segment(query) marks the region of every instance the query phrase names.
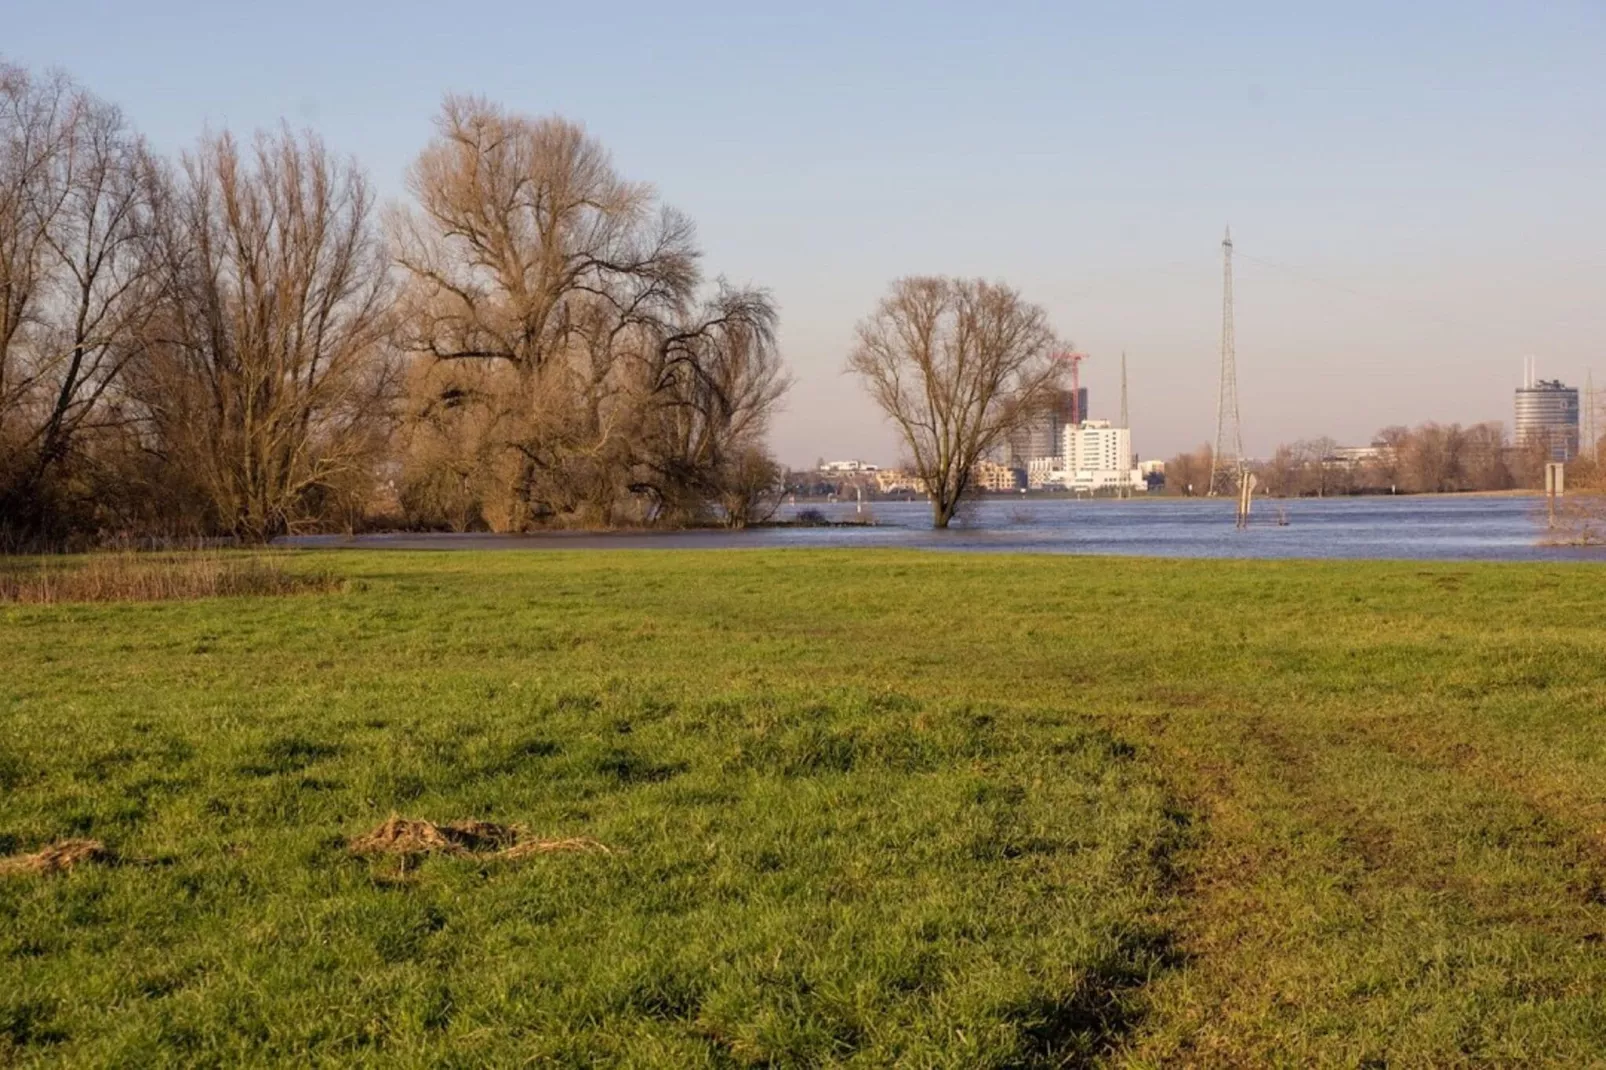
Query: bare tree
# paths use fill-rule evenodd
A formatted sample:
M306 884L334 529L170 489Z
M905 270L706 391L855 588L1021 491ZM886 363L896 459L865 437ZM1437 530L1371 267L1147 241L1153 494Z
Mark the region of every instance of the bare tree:
M753 446L741 447L725 460L720 471L718 499L726 526L741 528L770 520L778 509L785 494L785 471L764 449Z
M1331 461L1338 446L1332 438L1324 436L1318 438L1297 441L1292 445L1291 450L1298 473L1293 490L1295 494L1313 494L1323 498L1332 491L1336 473Z
M1443 425L1429 422L1415 428L1405 441L1401 459L1402 476L1407 488L1415 492L1447 492L1463 489L1462 463L1465 434L1460 424Z
M1257 474L1269 494L1280 497L1297 495L1300 490L1302 460L1295 447L1280 443L1270 459L1261 465Z
M191 479L212 513L207 525L252 540L268 539L342 510L367 491L383 436L393 376L386 348L390 295L383 246L372 225L372 194L356 166L333 161L315 136L298 137L287 131L258 137L253 151L244 154L229 135L207 138L184 162L164 240L165 298L146 332L146 347L133 385L150 430L150 444L173 476Z
M649 394L652 401L640 441L638 473L632 489L649 494L658 508L677 518L689 519L709 503L721 504L727 524L745 527L769 492L764 482L775 483L779 469L764 453L763 442L768 416L789 385L774 341L776 314L767 293L731 289L722 283L717 294L697 313L670 329L655 345Z
M708 300L698 303L698 257L689 220L658 204L650 187L620 178L602 147L573 122L515 115L477 98L448 97L438 120L438 134L415 162L409 180L418 208L393 214L391 226L398 261L410 279L400 337L424 365L414 376L413 410L432 422L424 438L467 482L415 470L408 484L450 488L458 498L472 498L490 526L520 529L539 521L611 525L627 502L640 504L644 518L681 521L699 517L722 496L727 461L759 449L767 417L787 385L774 342L775 310L766 292L720 285Z
M1406 446L1411 434L1408 428L1400 425L1391 425L1380 430L1372 442L1379 449L1375 456L1367 462L1363 478L1380 489L1386 488L1392 492L1400 488L1402 481L1402 462Z
M1465 430L1461 447L1461 469L1467 490L1504 490L1514 485L1507 457L1508 446L1503 425L1498 422L1492 421L1473 425Z
M627 443L650 372L645 365L664 325L685 311L698 281L691 223L668 209L656 208L651 188L619 178L603 148L572 122L515 116L479 98L448 97L437 121L438 133L414 164L408 181L418 209L393 213L391 227L397 260L410 279L401 335L407 348L435 365L490 365L491 374L440 372L433 378L441 397L456 397L465 432L492 427L507 456L498 480L508 503L499 526L522 528L540 516L592 513L585 519L606 522L629 466Z
M976 463L1042 412L1060 385L1061 371L1053 355L1057 340L1041 307L1026 302L1009 287L984 281L934 277L912 277L897 281L875 312L857 326L857 344L847 362L898 429L911 456L913 473L925 483L932 502L934 526L947 528L970 488L971 473Z
M97 99L61 75L36 80L18 68L0 65L0 450L0 510L9 525L37 533L62 524L69 497L89 498L88 486L67 487L67 473L82 466L82 437L116 416L107 412L123 368L136 351L137 330L153 306L151 160L116 108Z
M1209 489L1208 484L1213 465L1212 461L1213 447L1208 443L1203 443L1196 451L1177 455L1166 462L1165 473L1166 488L1171 493L1189 496L1206 493Z

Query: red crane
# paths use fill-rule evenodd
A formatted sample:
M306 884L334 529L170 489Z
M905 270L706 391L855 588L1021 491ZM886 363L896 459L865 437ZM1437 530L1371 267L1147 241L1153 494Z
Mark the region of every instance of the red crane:
M1089 358L1088 354L1072 350L1063 350L1053 355L1055 359L1069 364L1071 375L1071 425L1079 425L1086 418L1086 414L1080 411L1080 387L1079 370L1081 362Z

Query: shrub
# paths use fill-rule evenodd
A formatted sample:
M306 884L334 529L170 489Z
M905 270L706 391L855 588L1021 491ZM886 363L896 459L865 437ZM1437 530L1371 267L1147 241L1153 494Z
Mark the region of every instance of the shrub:
M43 604L78 602L158 601L242 595L279 595L335 589L342 582L329 573L304 573L287 570L281 561L270 555L231 553L217 549L174 553L106 552L66 558L0 559L0 603Z

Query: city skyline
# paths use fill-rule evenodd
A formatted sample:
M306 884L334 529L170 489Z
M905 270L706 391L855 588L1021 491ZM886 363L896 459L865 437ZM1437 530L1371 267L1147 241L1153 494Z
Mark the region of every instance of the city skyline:
M1092 356L1082 370L1095 417L1116 418L1120 351L1128 352L1133 445L1144 457L1166 456L1212 439L1220 314L1219 234L1230 223L1235 243L1238 366L1246 453L1260 457L1281 441L1324 435L1359 444L1386 424L1512 420L1511 393L1530 354L1544 376L1582 385L1606 334L1598 296L1606 282L1606 146L1606 76L1595 61L1606 42L1606 18L1596 6L1361 5L1319 14L1245 4L1208 12L1162 7L1143 12L1002 5L980 22L960 8L824 6L779 14L716 5L673 14L627 3L604 12L485 10L477 20L441 24L424 5L280 5L268 13L159 2L39 10L10 26L4 56L37 69L59 65L111 100L165 153L190 147L205 128L311 127L368 170L383 198L402 196L404 168L423 142L443 91L480 92L518 111L576 118L606 144L624 175L650 183L697 222L709 270L771 288L780 306L782 347L796 381L770 436L781 461L803 466L823 454L897 461L895 436L843 368L854 328L898 276L935 273L1002 279L1045 308L1064 337ZM605 43L606 63L581 48L487 48L500 40Z

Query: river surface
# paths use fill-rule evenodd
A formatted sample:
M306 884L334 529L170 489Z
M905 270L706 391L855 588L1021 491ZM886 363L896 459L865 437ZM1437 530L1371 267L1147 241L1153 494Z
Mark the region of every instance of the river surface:
M1241 531L1234 528L1234 501L1217 499L1136 499L1130 500L988 499L977 505L967 522L943 532L931 529L929 507L923 502L867 502L861 515L853 503L807 503L782 508L779 520L811 508L835 520L874 519L874 526L761 528L740 532L708 531L507 535L481 534L397 534L305 536L279 540L282 546L412 549L581 548L909 548L951 551L1093 554L1172 557L1408 559L1435 560L1577 560L1606 562L1606 549L1547 546L1540 498L1404 496L1256 501L1252 526Z

